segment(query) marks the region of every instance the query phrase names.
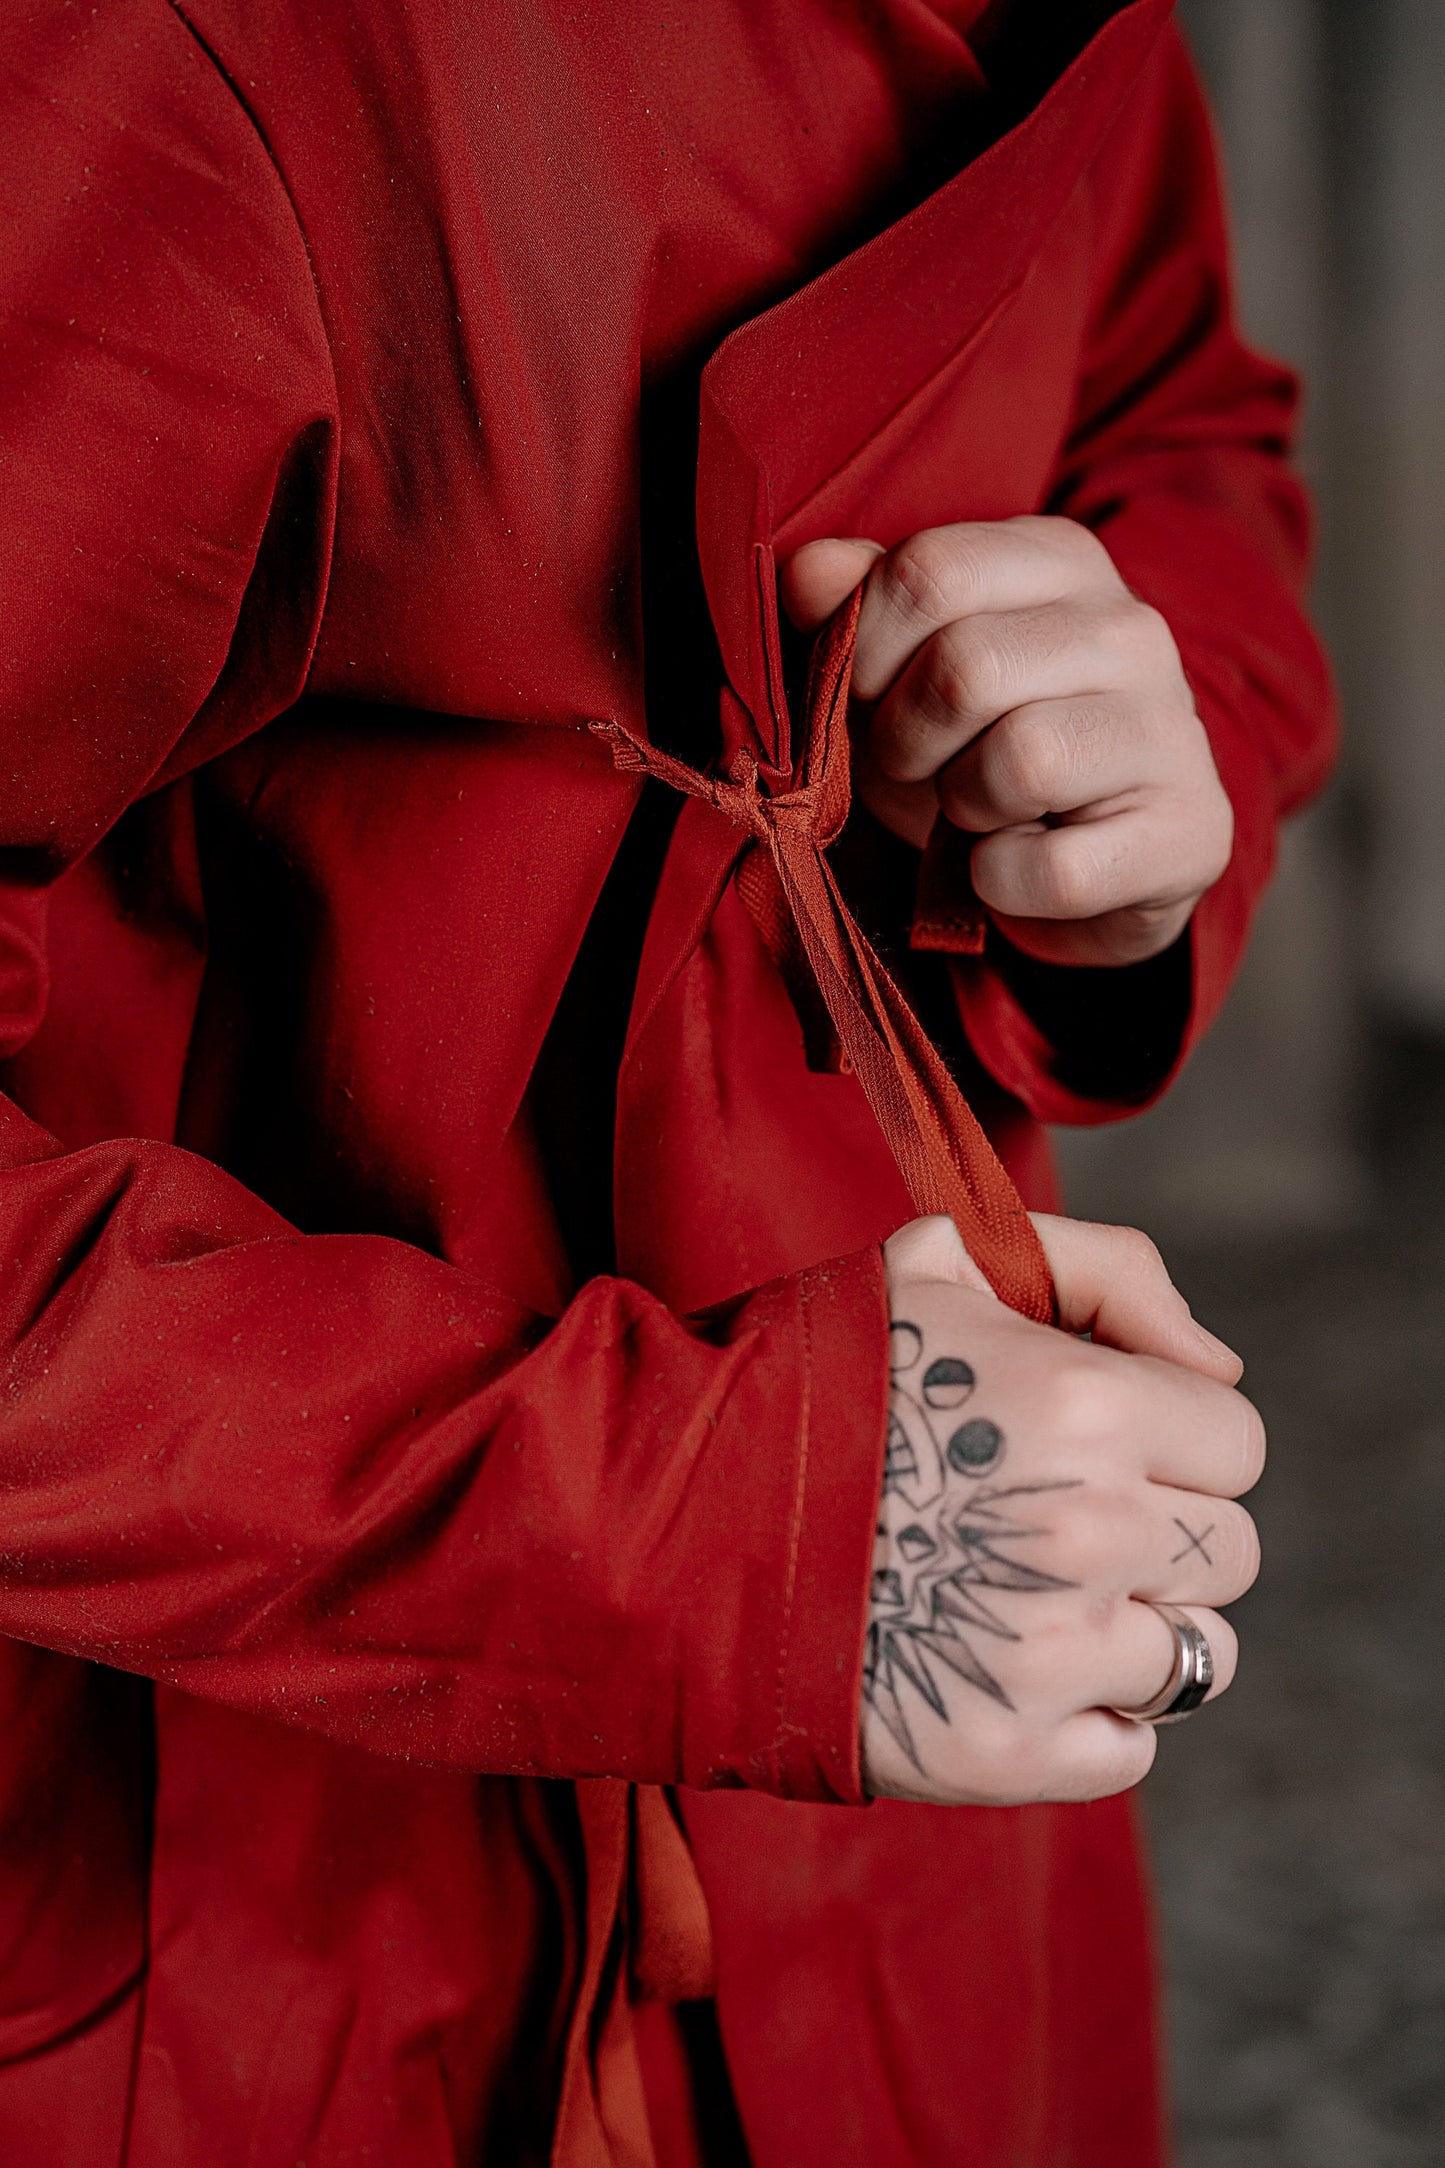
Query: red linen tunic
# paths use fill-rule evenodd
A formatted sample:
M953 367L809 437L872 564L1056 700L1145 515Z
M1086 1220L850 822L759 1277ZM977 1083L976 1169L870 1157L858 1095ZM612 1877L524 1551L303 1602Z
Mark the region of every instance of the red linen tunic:
M886 1395L879 1243L911 1206L854 1079L809 1070L796 1015L730 880L739 838L709 807L681 811L648 923L617 1091L611 1226L616 1268L576 1285L529 1082L640 787L615 771L589 719L791 765L772 563L801 540L1055 507L1090 521L1176 631L1237 812L1236 856L1191 929L1188 1024L1131 1094L1141 1100L1218 1005L1269 865L1277 816L1317 780L1329 745L1329 693L1298 607L1304 520L1284 461L1292 387L1236 341L1206 124L1163 0L990 9L998 43L966 43L972 15L915 0L562 4L270 0L17 0L0 23L5 636L0 643L0 1346L0 1689L0 2153L9 2168L127 2159L133 2168L420 2167L547 2158L578 1982L619 1953L584 1884L572 1780L678 1785L717 1943L717 2022L757 2168L1150 2164L1158 2147L1147 1935L1127 1803L1009 1813L859 1805L858 1680ZM1092 1097L997 952L956 967L983 1112L1035 1202L1048 1181L1038 1119L1106 1119L1132 1096ZM559 2158L639 2162L638 2133L564 2118ZM686 510L694 485L707 619L688 617Z

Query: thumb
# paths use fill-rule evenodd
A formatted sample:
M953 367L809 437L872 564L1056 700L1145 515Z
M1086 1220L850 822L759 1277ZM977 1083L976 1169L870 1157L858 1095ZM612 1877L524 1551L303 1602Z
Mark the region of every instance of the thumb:
M1236 1354L1193 1319L1185 1299L1174 1286L1154 1244L1137 1230L1072 1220L1040 1213L1032 1216L1055 1280L1062 1328L1077 1334L1087 1332L1099 1344L1163 1359L1230 1385L1237 1383L1244 1366Z
M823 624L866 576L872 564L885 553L880 545L869 540L824 538L804 545L785 563L780 576L780 594L787 614L798 631L811 632Z

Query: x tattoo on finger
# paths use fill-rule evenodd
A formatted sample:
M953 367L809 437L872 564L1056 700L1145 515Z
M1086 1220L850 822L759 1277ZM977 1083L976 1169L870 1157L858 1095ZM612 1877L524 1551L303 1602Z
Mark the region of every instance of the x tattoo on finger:
M1179 1563L1196 1550L1211 1567L1212 1558L1206 1547L1206 1539L1213 1533L1215 1524L1209 1524L1201 1533L1194 1533L1179 1516L1173 1516L1174 1524L1186 1538L1185 1544L1170 1560L1171 1565Z

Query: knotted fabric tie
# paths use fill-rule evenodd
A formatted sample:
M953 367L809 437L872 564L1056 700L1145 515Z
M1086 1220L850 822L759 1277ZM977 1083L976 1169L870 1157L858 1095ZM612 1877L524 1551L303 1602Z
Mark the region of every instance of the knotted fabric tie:
M974 1261L1004 1303L1043 1323L1056 1315L1052 1279L1036 1232L1013 1183L939 1054L852 916L825 853L847 820L851 791L847 712L852 656L861 597L857 591L821 634L814 651L806 703L803 756L790 790L765 792L756 762L740 753L728 775L704 775L639 740L615 721L590 726L608 742L619 770L645 773L712 805L755 837L774 876L777 901L799 943L848 1064L856 1073L920 1214L948 1214ZM753 915L765 919L767 907L754 882ZM753 872L753 861L745 861L738 880Z

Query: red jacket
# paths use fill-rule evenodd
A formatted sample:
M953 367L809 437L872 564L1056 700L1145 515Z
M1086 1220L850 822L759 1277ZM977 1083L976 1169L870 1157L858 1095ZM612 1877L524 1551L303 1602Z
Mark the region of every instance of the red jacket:
M101 2117L72 2157L149 2168L412 2167L546 2158L571 2015L616 1973L636 1894L591 1883L579 1832L626 1795L565 1778L677 1785L717 1944L717 2017L757 2168L1149 2164L1157 2147L1146 1933L1127 1805L1001 1812L860 1806L857 1688L886 1390L878 1243L912 1208L854 1078L808 1068L796 1014L732 882L738 832L696 801L677 820L647 932L617 1090L613 1272L575 1286L531 1078L638 790L586 724L717 735L707 640L721 653L723 737L785 778L791 758L773 559L825 532L895 540L930 523L1052 507L1090 521L1178 637L1238 818L1234 863L1194 918L1184 1028L1101 1098L996 951L955 967L992 1133L1037 1202L1048 1180L1038 1120L1108 1118L1152 1091L1219 1003L1269 866L1277 817L1319 778L1331 730L1321 663L1299 611L1305 522L1285 461L1293 389L1236 340L1207 126L1165 2L1018 5L975 58L966 6L681 0L674 6L299 0L18 0L0 24L5 638L0 642L1 1126L0 1650L0 2150L9 2168L53 2168L77 2098ZM625 1996L613 1993L607 2037L573 2038L559 2157L641 2161ZM696 533L712 627L685 614L696 370L702 373ZM127 2012L110 2079L54 2041Z

